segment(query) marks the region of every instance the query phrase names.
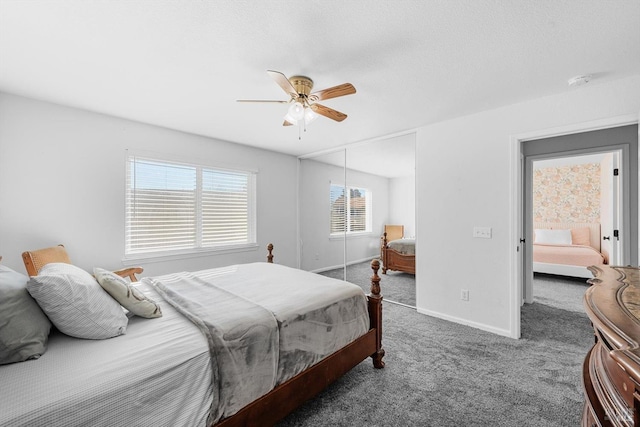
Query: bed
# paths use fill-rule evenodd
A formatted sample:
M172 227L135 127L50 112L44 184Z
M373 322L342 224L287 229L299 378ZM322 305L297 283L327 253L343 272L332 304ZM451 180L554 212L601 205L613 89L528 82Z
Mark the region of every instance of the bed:
M587 267L594 265L601 265L607 263L606 257L601 251L600 241L601 237L600 224L590 223L534 223L533 272L584 278L591 278L592 274Z
M140 268L118 271L117 277L130 277L133 281L126 284L135 301L146 300L156 305L155 317L144 318L128 312L126 333L107 339L80 339L54 329L48 336L45 350L38 359L0 365L2 411L0 415L0 426L37 425L59 426L88 425L96 426L139 425L196 426L272 425L369 356L376 368L384 368L384 351L381 345L381 301L378 271L380 264L375 259L372 263L371 294L366 297L358 286L269 262L244 264L193 272L183 272L137 280ZM55 268L65 272L73 268L63 247L54 247L43 256L37 251L24 253L25 265L30 273L29 291L43 308L37 292L48 287L41 284L35 292L33 282L42 281ZM94 272L98 282L112 273L97 268ZM273 260L270 246L268 259Z
M415 274L415 239L404 238L404 225L385 225L383 235L381 238L381 249L382 273L386 274L388 270L398 271L413 274Z

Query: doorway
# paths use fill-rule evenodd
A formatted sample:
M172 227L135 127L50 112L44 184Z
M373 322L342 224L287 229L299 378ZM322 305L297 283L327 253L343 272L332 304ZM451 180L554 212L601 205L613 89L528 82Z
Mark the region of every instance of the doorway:
M622 149L604 152L592 152L588 154L575 154L528 156L525 168L525 196L526 221L532 232L525 235L533 239L532 266L532 275L528 274L523 294L525 303L533 302L534 286L542 280L573 280L581 284L593 276L587 266L600 264L621 265L626 236L619 232L622 228L623 201L620 164L623 158Z
M520 262L522 266L522 303L533 303L533 243L534 229L533 200L533 171L535 162L553 159L557 162L566 161L572 157L588 155L603 156L604 168L610 168L612 177L607 201L604 205L613 209L602 209L605 216L599 241L611 259L617 264L638 264L638 181L630 177L638 177L638 125L631 125L521 142L521 152L523 156L523 181L521 211L523 213L521 241L523 242ZM618 211L613 210L614 204L619 207ZM617 175L612 174L617 170Z

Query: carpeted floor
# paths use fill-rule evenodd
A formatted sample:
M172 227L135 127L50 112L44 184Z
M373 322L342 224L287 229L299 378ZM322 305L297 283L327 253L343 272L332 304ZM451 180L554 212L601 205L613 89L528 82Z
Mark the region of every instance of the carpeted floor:
M390 302L396 302L414 307L416 306L415 279L415 275L401 272L391 271L387 271L387 274L382 274L380 269L379 274L381 278L381 291L385 301ZM370 278L373 273L369 261L347 266L347 281L358 285L369 294L371 285ZM344 275L344 271L341 267L340 269L330 270L320 274L330 277L342 279Z
M588 285L581 281L558 279L551 276L537 278L534 287L535 303L522 307L522 339L515 340L420 314L413 309L395 304L384 304L384 343L386 367L382 370L373 369L370 359L361 363L325 391L282 421L279 426L490 426L579 426L583 399L581 387L581 364L593 341L593 335L588 318L581 307L582 296Z

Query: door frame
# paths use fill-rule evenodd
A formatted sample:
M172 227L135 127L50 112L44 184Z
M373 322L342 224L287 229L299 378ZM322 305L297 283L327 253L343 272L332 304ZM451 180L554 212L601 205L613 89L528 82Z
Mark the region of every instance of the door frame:
M533 140L622 126L638 124L639 114L629 114L625 115L579 123L553 128L532 131L518 134L510 135L509 140L510 164L510 177L509 181L510 189L509 238L512 243L509 247L509 275L511 284L509 288L510 314L510 328L512 338L521 338L521 306L523 299L523 268L527 267L522 264L524 258L522 254L523 246L520 242L521 234L524 225L521 204L524 196L523 192L524 172L521 162L522 148L522 142ZM639 177L634 177L640 181Z

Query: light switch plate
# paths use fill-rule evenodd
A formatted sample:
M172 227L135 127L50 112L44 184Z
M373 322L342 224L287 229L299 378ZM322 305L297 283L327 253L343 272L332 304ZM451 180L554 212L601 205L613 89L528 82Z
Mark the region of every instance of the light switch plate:
M474 227L473 232L473 237L476 238L482 238L491 239L492 237L492 228L490 227Z

